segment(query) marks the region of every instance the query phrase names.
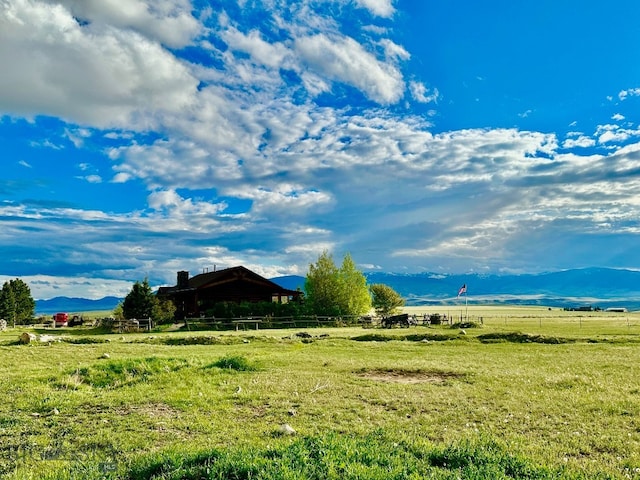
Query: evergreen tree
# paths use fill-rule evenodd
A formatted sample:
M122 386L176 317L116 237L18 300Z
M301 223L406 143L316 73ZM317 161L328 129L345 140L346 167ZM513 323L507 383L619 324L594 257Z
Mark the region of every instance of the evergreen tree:
M15 297L12 289L11 289L9 281L6 281L3 285L2 290L0 290L0 318L5 319L8 324L15 324L16 318L16 306Z
M4 283L0 295L0 317L10 322L17 324L27 324L35 317L35 302L31 295L29 286L23 281L17 278Z
M142 282L136 281L133 286L131 291L125 298L122 305L122 312L125 319L133 319L152 318L157 301L156 297L152 291L147 278L145 278Z
M378 315L390 315L395 313L399 307L404 305L404 299L392 288L384 284L374 284L369 287L373 298L372 303Z

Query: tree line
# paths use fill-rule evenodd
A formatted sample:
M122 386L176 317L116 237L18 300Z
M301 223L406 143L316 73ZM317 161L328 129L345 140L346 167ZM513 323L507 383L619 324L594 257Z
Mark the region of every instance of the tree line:
M271 310L267 314L339 316L346 317L358 316L369 313L373 307L378 315L389 315L404 304L404 299L389 286L381 284L368 285L365 276L357 267L350 254L345 255L340 266L336 265L332 255L325 250L318 258L316 262L310 265L305 280L305 294L302 304L276 305L265 305L261 310ZM151 318L157 322L164 323L173 321L176 308L171 300L160 298L155 294L146 278L142 281L136 281L130 291L114 311L114 317L121 319L134 319ZM0 318L13 325L31 323L35 315L35 303L28 285L19 278L4 283L0 293ZM228 307L229 311L242 311L241 306Z
M221 318L252 315L291 316L317 315L322 316L353 317L368 314L373 307L378 315L390 315L404 304L404 299L392 288L383 284L368 285L365 275L359 270L350 254L345 255L340 266L336 265L332 255L325 250L318 258L316 262L310 265L305 280L303 302L291 302L283 305L270 302L262 304L241 304L221 302L213 307L207 315ZM146 278L141 282L136 282L129 293L113 314L116 318L131 319L151 318L160 323L172 321L176 310L171 300L158 298L153 292Z

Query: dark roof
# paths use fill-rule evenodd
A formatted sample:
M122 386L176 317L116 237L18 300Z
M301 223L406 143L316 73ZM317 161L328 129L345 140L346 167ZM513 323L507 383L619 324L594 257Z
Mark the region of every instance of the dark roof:
M188 288L179 289L177 285L173 287L161 287L158 292L163 294L189 290L197 290L203 288L207 288L237 280L243 280L248 282L270 287L276 292L292 294L299 294L298 291L287 289L273 282L242 266L237 266L224 269L207 272L190 277L188 281Z

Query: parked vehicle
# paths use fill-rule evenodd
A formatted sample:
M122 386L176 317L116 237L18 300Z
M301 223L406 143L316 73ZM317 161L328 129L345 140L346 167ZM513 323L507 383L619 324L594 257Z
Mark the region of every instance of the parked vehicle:
M55 327L64 327L68 326L68 322L69 318L67 313L56 313L53 317Z

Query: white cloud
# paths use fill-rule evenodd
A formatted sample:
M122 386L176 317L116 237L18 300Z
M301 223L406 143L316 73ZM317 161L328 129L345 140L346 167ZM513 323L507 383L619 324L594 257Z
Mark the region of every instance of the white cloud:
M6 65L12 65L0 77L0 112L22 116L51 115L73 122L101 127L115 126L136 129L147 128L157 122L148 112L177 111L191 104L198 81L192 77L187 67L157 44L135 31L119 29L115 26L96 22L82 27L63 5L33 0L15 0L0 10L0 60Z
M130 174L123 172L119 172L113 177L112 182L113 183L125 183L133 178Z
M380 43L384 49L385 57L393 61L402 60L407 60L410 58L410 54L401 46L388 39L381 39Z
M563 148L569 149L577 147L586 148L595 146L596 142L593 138L584 135L580 135L575 138L569 138L564 141L562 145Z
M394 14L395 10L393 6L393 0L355 0L356 4L362 7L367 9L374 15L387 18L392 16Z
M412 97L415 100L421 103L429 103L433 102L437 103L440 96L438 89L430 90L421 82L412 81L409 83L409 87Z
M626 129L614 124L607 124L603 125L599 125L596 131L596 135L598 135L598 143L603 144L620 143L625 142L631 138L640 135L640 130Z
M288 48L284 45L280 43L271 44L263 39L259 31L254 30L245 35L236 29L231 28L223 33L222 37L231 49L245 52L251 55L252 59L258 63L273 68L280 68L283 64L287 56L290 55Z
M371 54L366 51L361 44L348 37L330 37L323 34L318 34L313 36L303 37L296 39L295 48L302 60L313 72L331 80L343 82L359 89L369 98L381 104L389 104L397 102L402 96L405 86L401 72L394 66L379 61Z
M187 45L194 37L200 33L202 26L191 14L192 6L189 0L154 0L153 2L142 0L46 0L46 3L64 5L76 17L86 22L92 22L114 26L120 29L130 29L138 32L146 37L153 38L166 45L177 48Z
M640 88L632 88L630 89L619 91L618 98L622 101L626 100L629 97L636 96L640 96Z
M87 182L96 184L98 183L102 183L102 179L99 175L93 174L85 177L84 178Z

